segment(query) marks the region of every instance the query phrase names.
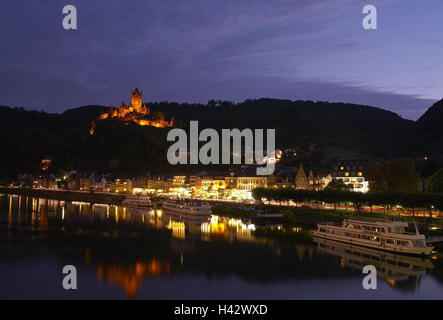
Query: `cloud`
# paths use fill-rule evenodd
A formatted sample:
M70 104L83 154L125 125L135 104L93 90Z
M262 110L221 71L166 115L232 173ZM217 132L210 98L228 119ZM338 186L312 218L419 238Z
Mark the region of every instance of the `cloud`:
M146 100L170 100L196 102L205 102L212 97L238 101L246 98L265 97L353 102L385 107L409 118L417 118L431 100L421 99L414 94L400 94L394 90L383 89L379 90L361 84L379 79L368 73L362 75L363 81L355 82L353 76L344 75L325 69L323 65L333 66L344 53L353 57L343 69L352 75L364 54L376 45L360 40L360 29L351 27L360 23L361 4L352 0L271 0L197 0L179 1L161 0L103 1L99 2L74 0L69 3L77 6L79 30L69 31L61 29L62 9L66 2L61 0L24 2L5 0L0 5L0 37L4 45L0 48L0 104L25 106L59 112L71 107L88 104L116 105L127 98L129 90L136 86L143 88ZM390 0L376 5L385 6L399 0Z

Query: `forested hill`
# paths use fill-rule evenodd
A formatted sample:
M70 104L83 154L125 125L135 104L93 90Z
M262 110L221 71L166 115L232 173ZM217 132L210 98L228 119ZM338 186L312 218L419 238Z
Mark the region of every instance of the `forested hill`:
M432 155L442 152L442 139L443 105L442 101L435 104L416 122L404 119L394 113L378 108L352 104L268 99L258 99L236 104L211 101L208 105L167 103L146 103L155 111L161 111L169 117L173 116L179 125L184 127L188 126L190 120L198 120L200 128L209 127L218 129L225 128L276 128L276 143L278 148L297 148L303 152L309 150L310 155L317 160L325 158L362 158L386 159L402 156ZM93 136L89 135L90 124L97 116L108 108L100 106L87 106L68 110L61 114L51 114L17 108L0 107L0 145L2 153L0 160L0 178L13 177L19 172L38 172L41 159L50 157L55 168L90 170L101 172L139 173L146 172L166 172L170 169L166 162L166 152L168 145L166 138L167 129L161 129L124 124L114 121L104 121L99 123Z
M202 127L221 128L276 128L278 147L313 145L318 148L323 147L332 147L346 150L357 155L376 157L388 157L411 154L411 143L414 139L414 122L403 119L395 113L378 108L351 104L303 101L295 101L271 99L260 99L258 100L249 100L233 106L210 107L197 105L161 104L152 104L153 108L172 114L186 123L193 119L198 119Z
M436 103L431 107L418 119L416 123L417 137L417 148L423 153L428 154L432 154L436 152L443 153L443 99Z

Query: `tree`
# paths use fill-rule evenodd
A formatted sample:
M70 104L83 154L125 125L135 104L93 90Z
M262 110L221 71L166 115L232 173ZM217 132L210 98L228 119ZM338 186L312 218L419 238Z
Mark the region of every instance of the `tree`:
M32 188L33 186L34 180L32 176L30 175L26 175L25 179L24 180L23 186L27 188Z
M413 159L404 158L396 159L389 161L385 164L377 167L371 172L369 179L370 183L369 187L371 192L416 192L418 184L418 175L415 169L415 165Z
M260 200L265 197L267 200L303 202L319 201L336 204L344 202L353 202L358 209L363 205L381 205L385 206L390 205L396 205L408 208L422 208L443 210L443 198L441 194L437 193L415 193L405 192L365 193L346 191L337 191L325 190L321 191L288 189L282 188L257 188L252 191L253 199Z
M348 184L348 185L344 183L345 182L341 179L333 179L327 186L325 189L329 191L350 191L351 188L352 190L352 185Z
M428 187L426 189L427 192L436 193L443 193L443 168L441 168L431 176L430 179Z

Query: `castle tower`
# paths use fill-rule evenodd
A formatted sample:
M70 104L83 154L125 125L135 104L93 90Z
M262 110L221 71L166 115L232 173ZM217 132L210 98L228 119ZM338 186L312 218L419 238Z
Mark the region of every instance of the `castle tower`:
M136 112L141 113L142 113L142 92L139 91L138 88L135 88L135 90L131 92L131 105L135 110Z

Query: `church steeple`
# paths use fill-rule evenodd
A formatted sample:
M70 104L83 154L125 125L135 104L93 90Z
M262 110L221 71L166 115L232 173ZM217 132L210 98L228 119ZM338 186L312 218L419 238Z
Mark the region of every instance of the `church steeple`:
M309 186L309 182L303 167L303 164L300 164L300 166L297 172L295 184L296 189L308 189Z

